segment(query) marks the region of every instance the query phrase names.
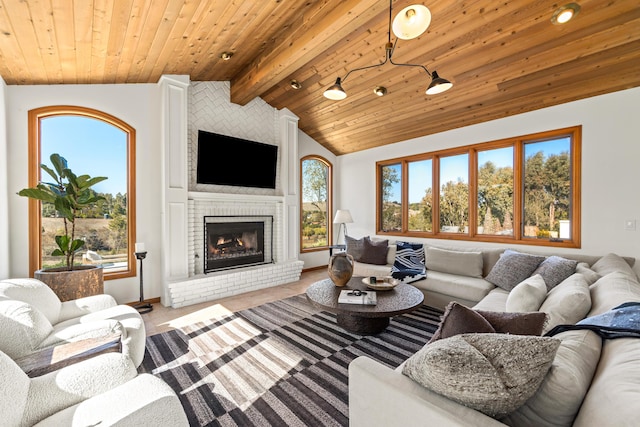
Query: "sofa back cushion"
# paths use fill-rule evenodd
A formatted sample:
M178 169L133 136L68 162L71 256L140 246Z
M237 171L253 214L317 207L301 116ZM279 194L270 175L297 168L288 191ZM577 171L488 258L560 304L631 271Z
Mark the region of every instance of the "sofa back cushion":
M39 280L31 278L19 278L17 279L9 279L0 281L0 299L12 299L21 301L29 304L38 309L41 313L45 315L51 324L58 323L59 315L61 308L61 301L49 286Z
M483 270L483 261L482 252L460 251L447 250L433 247L426 247L425 262L427 270L432 270L452 274L471 277L482 278Z
M539 310L548 314L549 319L544 331L545 333L552 329L556 326L566 324L574 324L585 317L591 308L591 298L588 284L585 278L581 274L575 273L550 291L541 306Z
M53 331L53 327L46 317L39 310L27 303L15 300L2 300L0 303L0 350L9 356L14 359L24 356L33 352L46 337Z
M591 266L591 269L601 276L604 276L613 272L621 272L628 275L635 280L639 279L627 261L618 255L613 253L609 253L601 258Z
M600 358L602 339L592 331L584 330L574 330L555 335L561 342L550 369L535 395L528 399L526 403L500 421L512 426L525 425L534 425L538 427L567 427L571 426L589 389L593 377Z
M590 294L592 302L588 317L601 314L625 302L640 302L640 285L638 281L633 279L630 275L622 271L615 271L604 276L597 280L594 284L590 286Z

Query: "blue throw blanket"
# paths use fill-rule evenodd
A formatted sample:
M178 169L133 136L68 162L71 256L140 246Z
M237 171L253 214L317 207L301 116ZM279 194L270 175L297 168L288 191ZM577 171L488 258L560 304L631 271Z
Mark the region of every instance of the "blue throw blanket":
M410 283L427 278L426 274L424 248L422 244L405 242L397 242L396 245L397 248L395 260L391 272L392 277L400 280L404 283Z
M545 334L545 336L552 336L568 330L585 329L592 330L600 335L604 339L626 338L631 337L640 338L640 302L626 302L602 314L586 318L582 320L574 325L558 325Z

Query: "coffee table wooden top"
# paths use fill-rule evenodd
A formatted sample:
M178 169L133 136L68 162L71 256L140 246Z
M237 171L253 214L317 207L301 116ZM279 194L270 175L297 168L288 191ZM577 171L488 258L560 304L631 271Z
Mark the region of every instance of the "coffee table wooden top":
M391 317L412 311L421 306L424 300L424 294L414 286L406 284L400 284L391 290L381 291L374 291L368 288L362 281L363 277L352 277L344 287L338 287L329 279L322 280L311 285L306 292L307 299L315 305L328 311L339 314L350 313L362 317L374 318L379 317ZM377 293L377 305L370 305L337 303L340 292L346 289L358 289L364 291Z

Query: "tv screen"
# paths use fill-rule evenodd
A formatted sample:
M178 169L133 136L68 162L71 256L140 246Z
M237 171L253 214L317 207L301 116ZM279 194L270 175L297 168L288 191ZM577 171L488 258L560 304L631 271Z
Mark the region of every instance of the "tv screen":
M276 174L278 147L276 146L224 135L198 130L197 183L276 189Z

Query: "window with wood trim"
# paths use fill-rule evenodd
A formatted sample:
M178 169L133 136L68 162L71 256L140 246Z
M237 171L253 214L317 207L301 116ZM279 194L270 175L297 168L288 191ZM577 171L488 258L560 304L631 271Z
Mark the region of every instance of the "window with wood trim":
M105 198L91 207L84 209L80 217L75 221L76 237L85 240L85 246L75 255L75 264L102 264L105 280L136 276L136 265L133 250L135 239L135 129L118 118L97 110L73 106L50 106L29 111L29 187L35 187L39 181L47 181L48 175L44 176L40 164L51 166L50 155L56 153L65 158L70 169L77 175L87 174L93 177L103 176L109 178L92 188ZM57 217L55 209L46 203L29 198L29 209L30 271L55 266L63 261L60 257L51 256L55 243L55 237L61 231L62 219Z
M377 233L390 235L565 247L580 247L581 126L572 127L406 157L377 162Z
M301 210L300 224L301 252L309 252L319 250L326 250L332 243L332 166L329 161L319 156L312 155L301 158L301 176L300 180Z

